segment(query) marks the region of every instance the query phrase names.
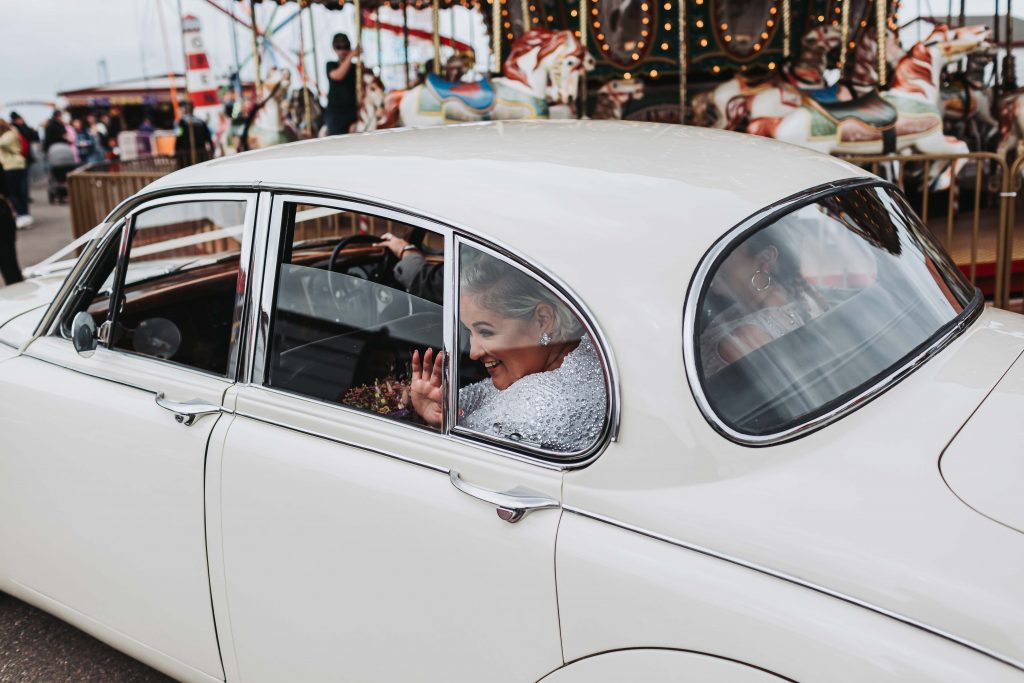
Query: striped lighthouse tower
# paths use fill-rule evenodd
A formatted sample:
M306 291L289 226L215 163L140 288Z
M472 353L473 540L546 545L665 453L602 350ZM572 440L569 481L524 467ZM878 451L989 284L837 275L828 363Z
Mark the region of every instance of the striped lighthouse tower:
M186 80L189 99L193 107L195 115L204 118L213 111L209 108L217 108L220 104L217 89L204 46L201 33L201 27L198 18L192 15L187 15L182 18L182 26L183 30L187 63Z

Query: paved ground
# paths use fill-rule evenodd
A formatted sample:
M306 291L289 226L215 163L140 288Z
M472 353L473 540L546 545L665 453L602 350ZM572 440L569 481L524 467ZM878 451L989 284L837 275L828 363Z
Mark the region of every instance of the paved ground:
M167 677L120 653L69 625L5 594L0 592L0 683L153 683L171 681ZM48 204L45 184L33 186L31 212L36 221L31 229L17 231L17 245L19 261L23 268L41 261L72 239L69 209L65 206Z

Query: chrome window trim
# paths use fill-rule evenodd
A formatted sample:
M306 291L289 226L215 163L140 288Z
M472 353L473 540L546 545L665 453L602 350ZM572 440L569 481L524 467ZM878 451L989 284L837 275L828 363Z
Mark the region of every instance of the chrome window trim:
M118 262L114 270L125 267L121 262L132 234L134 217L151 209L177 204L216 201L232 201L245 203L242 237L239 250L240 254L239 277L246 286L242 293L243 327L229 352L228 372L225 376L213 373L172 361L156 359L124 349L115 349L104 346L111 352L171 365L179 369L205 376L232 382L231 366L248 342L244 332L244 313L246 302L250 298L251 274L245 269L248 264L246 257L247 249L251 255L254 223L258 218L258 194L246 189L166 193L155 193L151 200L147 200L148 195L123 201L119 207L129 207L122 214L112 221L110 230L94 241L89 261L77 274L73 286L66 286L72 275L53 302L64 296L49 322L44 317L35 336L57 336L70 342L60 334L60 321L64 318L65 310L71 303L73 293L81 283L90 278L103 252L109 245L108 241L119 235L120 239ZM121 285L115 284L116 291Z
M778 570L703 546L653 531L603 515L570 505L563 504L562 509L567 512L678 547L764 574L814 591L890 618L967 648L1015 668L1024 671L1024 662L1005 655L961 637L873 603L782 571Z
M264 385L269 347L269 322L271 318L282 234L283 207L286 202L320 205L344 210L371 214L427 229L444 237L447 263L457 264L457 252L459 239L489 253L540 280L559 294L579 317L594 340L605 368L608 403L604 432L592 447L570 461L547 452L518 448L514 443L492 437L479 438L470 430L461 429L461 435L448 425L443 432L429 431L439 437L472 444L502 456L559 471L585 467L598 458L612 441L617 440L620 410L618 372L606 338L589 310L563 281L504 247L463 227L455 226L431 217L371 201L349 198L328 190L262 185L263 190L273 191L272 207L269 213L268 239L261 288L259 319L254 342L252 370L246 378L245 384L373 419L383 420L390 424L405 424L385 417ZM445 304L452 313L444 319L445 348L452 348L458 326L454 297L458 268L450 267L445 283ZM453 404L454 363L449 362L445 375L448 391L448 408ZM403 425L422 433L423 427L411 424Z
M817 186L772 204L742 221L714 243L704 255L690 282L685 299L683 326L683 352L686 375L691 391L703 416L718 433L739 445L757 447L779 444L803 437L853 412L880 395L909 375L960 335L982 313L984 300L980 290L975 289L974 296L963 311L932 335L924 348L873 384L830 411L785 430L765 435L751 435L732 429L714 411L704 392L700 370L696 364L696 324L699 300L706 286L711 269L717 265L720 257L746 237L782 215L836 192L859 188L877 186L900 192L893 184L875 177L858 177Z

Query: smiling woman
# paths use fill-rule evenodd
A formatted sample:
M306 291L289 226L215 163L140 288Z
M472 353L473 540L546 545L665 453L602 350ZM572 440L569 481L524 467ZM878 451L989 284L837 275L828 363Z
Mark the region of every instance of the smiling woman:
M460 320L461 375L456 426L471 432L514 442L535 449L567 453L583 452L600 437L607 402L603 369L598 353L580 320L551 289L527 274L497 258L464 245L460 258L459 316ZM421 366L418 356L414 357L412 396L418 411L429 423L431 414L439 424L441 418L440 401L441 360L428 352ZM482 380L480 370L487 374Z

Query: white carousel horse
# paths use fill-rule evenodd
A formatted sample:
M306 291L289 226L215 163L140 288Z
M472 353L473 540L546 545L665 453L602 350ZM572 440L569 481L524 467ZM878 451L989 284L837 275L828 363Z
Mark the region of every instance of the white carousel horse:
M999 135L1000 124L993 115L993 99L992 88L985 86L985 72L996 56L996 49L978 51L968 56L966 69L962 72L948 74L941 91L941 108L947 128L957 133L958 137L964 138L975 151L984 151L990 149L989 141Z
M866 29L861 35L857 42L853 57L853 65L850 81L855 92L859 95L878 89L879 85L877 32L873 26ZM885 46L886 73L893 73L896 66L906 53L900 44L898 34L894 31L887 31Z
M323 123L323 111L315 91L307 86L302 86L291 91L283 105L284 116L288 127L295 130L299 138L317 137ZM310 105L310 121L312 125L312 130L307 132L306 107L306 91L308 91L308 101Z
M839 86L828 86L824 79L829 51L839 45L840 35L838 29L831 26L819 26L807 33L801 41L801 53L791 67L783 74L774 73L767 78L754 79L740 73L708 92L695 96L693 103L696 121L700 124L722 129L742 131L749 120L783 116L801 106L803 93L816 94L826 99L850 99L849 93Z
M595 109L592 119L622 119L625 107L629 101L642 99L644 95L644 82L640 79L614 79L602 85L597 92Z
M272 68L262 83L261 95L255 107L249 114L243 127L241 137L243 150L263 148L299 139L296 131L289 126L285 118L282 104L286 97L289 89L291 76L289 70Z
M553 107L572 107L584 69L592 61L573 32L536 29L526 33L514 42L504 66L505 76L473 83L448 82L430 73L426 82L406 91L387 93L383 110L360 112L360 121L376 121L379 128L401 125L427 126L448 123L490 120L548 118ZM360 107L368 109L376 105L376 98L365 98Z
M942 116L939 108L941 69L951 58L987 47L988 29L982 25L950 29L939 25L926 40L913 46L896 67L890 90L880 94L876 91L852 101L831 105L822 105L807 98L799 108L778 119L758 122L757 133L829 154L871 154L913 148L924 154L964 154L969 151L965 142L944 135ZM946 189L953 178L948 168L932 189ZM957 160L951 173L957 173L966 160Z

